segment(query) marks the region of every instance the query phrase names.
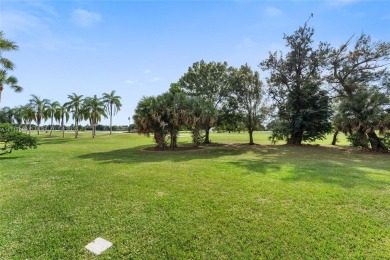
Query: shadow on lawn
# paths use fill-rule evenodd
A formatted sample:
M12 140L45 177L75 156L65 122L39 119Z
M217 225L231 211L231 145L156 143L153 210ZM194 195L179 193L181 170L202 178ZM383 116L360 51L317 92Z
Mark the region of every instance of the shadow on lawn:
M38 140L38 145L43 145L57 144L61 144L75 141L75 139L67 138L60 138L56 136L50 137L51 136L46 136Z
M246 169L243 174L272 174L280 180L288 182L313 182L335 184L347 188L358 186L382 189L388 188L390 182L385 179L390 176L390 155L360 153L326 147L312 146L305 146L295 147L282 145L270 146L224 145L218 145L203 147L195 150L175 151L145 151L143 149L151 146L141 146L133 148L91 153L78 156L78 158L85 159L91 159L105 164L118 163L152 163L165 161L178 162L184 162L202 159L207 160L211 160L223 157L229 157L223 161L235 167ZM235 157L246 153L251 153L250 159L235 158ZM368 172L361 169L366 168L373 169L375 172ZM378 172L382 172L383 178L378 178ZM376 175L374 178L372 174Z

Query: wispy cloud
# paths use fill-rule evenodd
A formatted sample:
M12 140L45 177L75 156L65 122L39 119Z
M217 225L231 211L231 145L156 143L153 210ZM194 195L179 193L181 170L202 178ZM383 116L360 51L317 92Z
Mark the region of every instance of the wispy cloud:
M75 24L82 27L87 28L91 27L97 24L101 21L101 15L97 13L92 12L82 9L76 9L72 11L71 17L71 21Z
M2 12L1 16L2 27L4 31L11 32L21 31L26 33L34 31L38 31L41 32L49 30L49 26L43 22L40 18L31 14L24 12Z
M270 6L265 9L267 15L272 16L277 16L282 15L283 12L280 9L273 7Z
M135 82L132 80L126 80L125 83L131 85L133 85Z
M145 69L144 72L144 74L148 74L152 72L151 71L150 69Z

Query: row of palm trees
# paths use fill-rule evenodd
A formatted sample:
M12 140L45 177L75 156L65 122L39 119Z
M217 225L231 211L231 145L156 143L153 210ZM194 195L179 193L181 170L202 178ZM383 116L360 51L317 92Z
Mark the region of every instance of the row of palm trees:
M95 95L92 97L86 97L73 93L68 96L69 101L62 104L56 101L51 101L47 99L43 99L33 94L27 105L18 107L13 110L13 117L20 128L24 122L28 128L29 134L31 134L31 124L34 120L37 126L37 134L40 135L40 128L42 121L50 120L50 135L51 137L55 120L60 123L62 131L62 137L64 137L65 125L69 120L71 114L74 121L75 129L75 138L78 138L78 133L79 123L83 120L88 120L92 128L92 137L96 137L96 127L103 117L105 118L110 117L110 134L112 134L112 117L117 114L121 107L121 97L116 94L115 89L109 93L103 93L102 97L100 98Z

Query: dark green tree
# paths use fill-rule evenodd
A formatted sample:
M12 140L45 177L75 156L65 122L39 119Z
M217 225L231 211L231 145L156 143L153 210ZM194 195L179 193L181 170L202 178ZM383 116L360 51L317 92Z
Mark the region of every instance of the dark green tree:
M348 126L349 138L355 146L360 146L364 148L371 148L375 150L388 150L388 148L377 135L376 130L383 134L390 127L389 113L388 109L390 105L389 94L389 80L390 74L387 68L388 64L386 62L390 57L390 42L372 42L370 36L362 33L351 48L352 37L338 48L332 48L329 54L329 72L326 78L336 99L339 103L338 111L339 115L340 125Z
M262 83L259 76L259 72L254 72L247 64L240 67L240 69L235 69L231 76L231 92L230 99L233 100L229 103L236 103L237 112L240 116L242 122L244 123L249 134L249 144L252 145L254 144L253 137L253 132L259 129L261 122L265 119L267 112L266 108L263 101L263 94Z
M229 75L229 70L227 62L211 62L207 63L202 60L199 62L195 62L181 78L178 83L180 87L187 95L200 97L212 103L216 109L226 97L228 95ZM206 134L204 142L206 144L210 143L209 132L211 127L213 126L211 118L210 120L206 120L204 129Z
M330 101L326 91L321 90L322 79L321 74L326 61L326 55L328 51L328 44L320 43L317 49L313 49L313 39L314 29L310 28L306 22L303 27L299 27L292 35L284 35L289 52L285 56L281 53L270 53L268 58L260 63L260 67L264 70L270 70L270 75L267 79L267 83L269 87L269 93L271 97L276 103L278 111L278 119L280 123L277 129L273 130L273 138L278 139L286 139L288 144L299 145L303 141L311 141L324 138L326 134L331 131L331 125L330 120L331 112Z
M188 101L186 117L186 125L190 127L192 132L192 137L193 147L198 147L203 139L201 135L201 129L205 129L205 126L212 124L217 120L217 110L212 102L208 100L206 100L201 97L189 97Z
M166 126L166 122L163 117L164 105L161 100L155 97L144 97L138 102L133 118L138 134L143 134L148 136L152 134L157 145L156 148L163 150L167 148L166 141L166 137L168 133Z
M0 109L0 123L7 123L11 124L12 122L12 116L13 118L12 109L9 107L4 107Z
M13 150L24 150L30 148L37 148L37 139L19 131L14 127L10 124L6 123L4 124L0 124L0 156L5 154L12 153Z

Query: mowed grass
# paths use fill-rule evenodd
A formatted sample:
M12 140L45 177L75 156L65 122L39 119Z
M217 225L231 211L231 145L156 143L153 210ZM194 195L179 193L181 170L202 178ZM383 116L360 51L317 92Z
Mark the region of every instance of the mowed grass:
M91 259L96 257L83 247L99 236L112 242L113 246L98 257L110 259L127 258L153 259L160 258L221 259L231 258L296 259L318 258L323 259L390 259L390 154L369 153L319 146L292 147L281 145L270 146L267 133L255 133L255 141L261 145L251 146L234 144L248 142L247 133L212 133L211 140L217 144L191 151L161 152L146 151L142 148L153 146L152 139L134 134L107 134L98 132L97 138L93 139L85 132L76 141L69 133L66 138L41 136L38 150L18 151L0 158L0 259ZM182 145L190 143L190 135L184 132L179 139Z

